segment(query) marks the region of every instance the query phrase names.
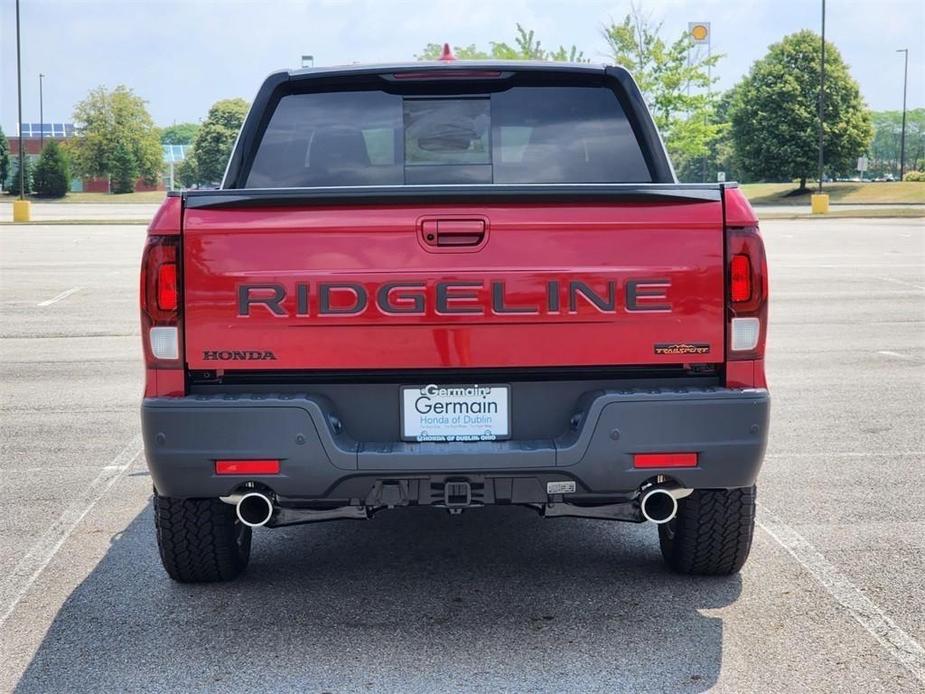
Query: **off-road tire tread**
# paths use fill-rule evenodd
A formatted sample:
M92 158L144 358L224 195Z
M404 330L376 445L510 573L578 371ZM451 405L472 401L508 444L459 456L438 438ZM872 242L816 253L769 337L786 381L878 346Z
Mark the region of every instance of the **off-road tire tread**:
M236 578L246 567L250 556L251 528L245 528L241 546L236 541L236 528L234 507L217 499L183 499L154 495L154 513L158 548L164 568L171 578L181 583L192 583L226 581Z
M679 501L678 515L673 523L674 538L670 537L668 530L664 525L659 527L660 547L666 563L675 572L691 575L730 575L740 571L750 552L755 524L756 486L726 490L696 490L689 496Z

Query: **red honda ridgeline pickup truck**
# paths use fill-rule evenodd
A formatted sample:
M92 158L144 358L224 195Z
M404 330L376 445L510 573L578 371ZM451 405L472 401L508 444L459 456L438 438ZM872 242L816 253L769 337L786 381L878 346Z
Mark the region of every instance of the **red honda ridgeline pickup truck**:
M152 475L158 546L167 574L183 583L234 579L248 564L253 527L363 518L399 506L441 507L454 515L490 504L524 505L544 515L655 523L667 566L686 574L729 574L740 570L750 549L755 513L755 484L768 436L769 400L764 371L768 287L765 254L755 215L735 184L679 184L640 92L621 67L519 62L440 62L283 71L267 77L243 125L220 189L169 194L150 226L141 270L141 313L146 375L142 420L147 461Z

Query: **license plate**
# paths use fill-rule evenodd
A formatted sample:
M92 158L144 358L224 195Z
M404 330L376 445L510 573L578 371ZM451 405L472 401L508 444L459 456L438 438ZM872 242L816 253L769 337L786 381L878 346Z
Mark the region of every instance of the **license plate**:
M477 385L430 385L401 387L401 404L402 436L403 440L448 442L471 441L492 441L510 438L510 385L481 386Z

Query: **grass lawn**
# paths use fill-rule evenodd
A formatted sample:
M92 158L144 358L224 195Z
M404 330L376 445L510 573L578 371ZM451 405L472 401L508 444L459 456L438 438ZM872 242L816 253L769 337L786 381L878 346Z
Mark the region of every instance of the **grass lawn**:
M830 204L903 204L914 203L925 204L925 182L839 182L824 184L824 191L830 195ZM801 205L808 206L810 202L810 194L814 189L808 191L804 194L791 194L797 190L797 185L790 183L759 183L757 184L742 184L741 188L753 205Z
M29 197L34 203L111 203L115 204L126 203L160 203L165 197L165 191L147 191L122 194L115 194L88 192L69 193L63 198L52 199L37 197Z

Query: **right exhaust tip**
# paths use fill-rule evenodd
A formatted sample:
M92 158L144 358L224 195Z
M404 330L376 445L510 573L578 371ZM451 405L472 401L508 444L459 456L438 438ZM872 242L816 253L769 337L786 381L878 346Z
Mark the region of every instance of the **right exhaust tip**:
M663 524L671 521L677 515L678 505L676 498L669 490L661 488L656 488L648 490L644 493L640 502L640 507L643 517L650 522L657 524Z
M260 492L250 492L241 496L236 505L236 514L241 523L250 527L261 527L267 524L273 516L273 504L269 497Z

